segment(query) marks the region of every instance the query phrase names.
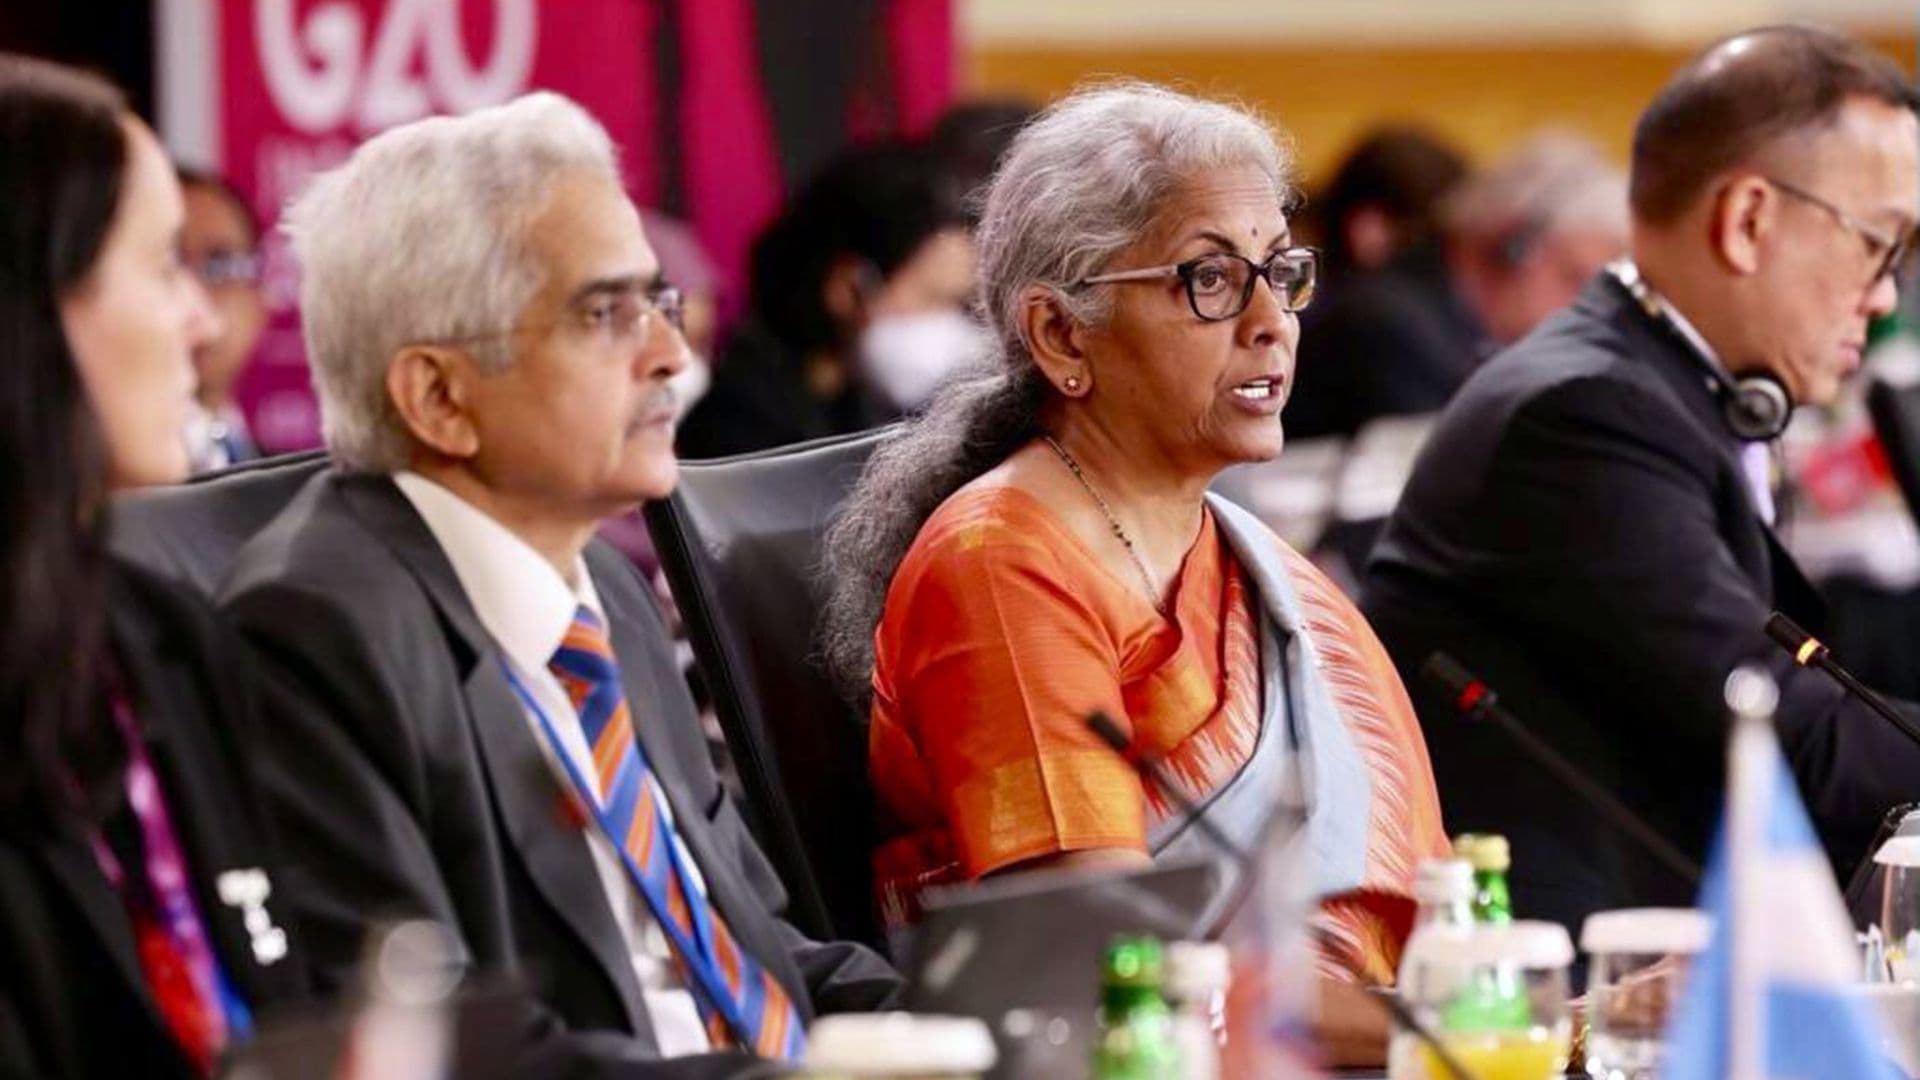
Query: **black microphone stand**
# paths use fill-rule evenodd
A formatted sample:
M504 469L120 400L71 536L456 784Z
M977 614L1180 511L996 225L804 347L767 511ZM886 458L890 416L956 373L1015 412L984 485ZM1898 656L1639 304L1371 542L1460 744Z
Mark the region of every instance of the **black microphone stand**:
M1790 653L1799 666L1818 669L1836 681L1845 691L1858 698L1879 716L1916 743L1920 745L1920 728L1894 708L1883 698L1833 659L1827 647L1783 613L1775 611L1764 626L1768 636Z
M1701 872L1698 863L1686 856L1613 795L1519 722L1499 701L1495 692L1443 651L1431 654L1422 670L1423 677L1447 692L1452 709L1464 720L1475 723L1490 723L1501 730L1534 760L1575 791L1617 829L1636 841L1669 869L1693 885L1699 883Z

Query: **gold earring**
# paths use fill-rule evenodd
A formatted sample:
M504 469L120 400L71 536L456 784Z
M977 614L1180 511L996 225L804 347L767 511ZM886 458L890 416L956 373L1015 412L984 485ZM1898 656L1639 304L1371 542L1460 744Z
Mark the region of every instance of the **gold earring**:
M1068 394L1077 394L1080 388L1081 381L1077 375L1068 375L1064 381L1064 388Z

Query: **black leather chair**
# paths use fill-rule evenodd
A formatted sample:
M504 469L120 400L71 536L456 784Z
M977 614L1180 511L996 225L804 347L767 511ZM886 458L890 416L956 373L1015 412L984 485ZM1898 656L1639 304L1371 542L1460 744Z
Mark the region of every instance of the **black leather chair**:
M211 597L225 578L241 547L271 520L310 479L329 464L325 451L310 451L254 461L176 486L132 491L113 497L109 522L109 543L114 553L155 572L182 580Z
M676 599L750 804L762 811L763 838L789 886L798 922L811 905L819 905L832 935L885 947L872 900L873 800L867 774L866 720L835 692L819 660L814 634L825 591L818 577L822 535L875 447L892 432L885 429L728 458L682 463L679 487L671 498L646 507L647 525Z
M1899 385L1876 378L1867 389L1867 404L1875 431L1885 450L1896 483L1911 514L1920 523L1920 385Z

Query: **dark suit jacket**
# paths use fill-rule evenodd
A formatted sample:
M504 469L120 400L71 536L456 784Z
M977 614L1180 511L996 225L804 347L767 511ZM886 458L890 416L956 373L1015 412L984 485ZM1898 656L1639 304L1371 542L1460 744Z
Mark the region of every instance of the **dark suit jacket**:
M1286 407L1285 424L1290 437L1353 436L1370 421L1385 416L1438 412L1490 351L1478 321L1454 292L1440 250L1429 246L1409 251L1384 268L1337 284L1303 314L1296 384Z
M1682 849L1703 857L1721 806L1727 726L1721 690L1728 672L1742 661L1762 661L1780 682L1779 736L1828 852L1843 875L1860 856L1887 807L1920 795L1920 750L1819 673L1797 668L1762 632L1769 611L1780 609L1818 633L1819 600L1757 511L1731 435L1703 369L1673 329L1650 318L1610 275L1601 274L1569 308L1475 374L1444 413L1373 556L1363 606L1416 695L1450 828L1507 832L1514 843L1513 895L1517 910L1569 923L1601 907L1691 902L1692 889L1607 827L1492 729L1465 729L1417 678L1430 651L1444 648L1485 678L1528 726L1614 791Z
M427 526L388 477L330 471L318 475L240 555L223 594L223 607L253 644L269 679L288 699L276 719L264 771L286 841L308 872L295 899L323 991L344 988L367 928L385 915L429 916L456 930L480 972L519 974L533 987L520 1012L513 1057L482 1063L516 1075L621 1075L658 1055L640 989L578 824L503 673L506 658L486 632ZM714 900L741 942L790 992L804 1013L877 1007L894 993L898 979L878 957L854 945L813 943L779 918L784 891L714 775L692 706L650 593L623 557L596 541L585 556L607 614L638 734ZM752 1065L743 1055L718 1054L647 1067L645 1075L723 1075Z
M256 1019L305 993L306 975L297 947L264 964L253 948L242 908L222 902L216 882L225 871L266 870L271 890L264 910L294 946L287 877L280 870L250 778L254 708L239 647L197 595L129 565L113 564L109 581L109 634L174 825L192 871L196 903L216 954ZM140 967L124 905L99 868L83 827L75 820L48 834L0 830L0 1076L194 1076L160 1017Z

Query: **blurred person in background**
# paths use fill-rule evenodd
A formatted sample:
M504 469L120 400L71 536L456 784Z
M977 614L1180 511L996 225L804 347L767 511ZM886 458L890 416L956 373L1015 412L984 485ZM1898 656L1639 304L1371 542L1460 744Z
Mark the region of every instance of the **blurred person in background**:
M881 912L895 925L915 919L921 889L1038 868L1146 866L1151 859L1217 855L1136 763L1088 731L1089 714L1104 711L1145 755L1158 757L1219 829L1249 849L1281 804L1299 808L1313 857L1309 873L1333 941L1325 950L1323 1035L1342 1060L1380 1060L1384 1029L1375 1006L1355 999L1352 969L1391 981L1401 940L1391 910L1404 909L1415 862L1446 847L1416 719L1383 651L1348 599L1253 517L1205 491L1221 469L1278 455L1301 310L1312 297L1314 252L1294 244L1287 215L1292 162L1264 121L1237 108L1142 84L1085 90L1054 106L1022 131L991 186L981 225L981 309L993 317L994 359L955 380L875 454L827 537L824 654L850 699L871 710L869 764L881 815L875 867Z
M1351 280L1384 267L1402 253L1433 242L1436 235L1439 203L1469 174L1468 163L1458 149L1419 127L1386 126L1368 134L1344 159L1329 182L1307 206L1322 249L1328 295ZM1311 316L1303 321L1303 328L1312 324Z
M195 594L109 555L106 540L110 491L185 480L190 467L183 432L194 404L192 355L222 332L207 298L182 264L183 196L159 143L108 84L48 64L0 54L0 436L0 778L0 1075L208 1077L249 1034L266 1006L301 995L306 983L282 907L287 891L251 782L255 709L241 648Z
M1632 255L1595 276L1574 305L1474 374L1439 419L1368 566L1364 607L1407 678L1443 649L1487 680L1536 735L1579 764L1682 851L1703 862L1722 805L1728 726L1722 688L1736 664L1763 663L1780 686L1775 725L1818 833L1843 880L1860 859L1885 812L1920 793L1920 749L1823 673L1798 666L1762 629L1776 609L1822 635L1824 605L1775 533L1770 450L1796 405L1827 405L1860 364L1870 320L1895 309L1896 284L1920 217L1920 99L1898 66L1836 31L1785 25L1738 35L1707 48L1678 71L1639 117L1632 144ZM1449 703L1424 689L1418 697L1451 828L1509 835L1514 908L1575 927L1595 909L1691 903L1696 885L1645 854L1539 770L1499 732L1462 723Z
M1550 313L1570 303L1591 275L1626 246L1626 179L1595 147L1577 137L1548 133L1533 138L1453 188L1439 206L1440 243L1409 249L1382 270L1334 293L1324 317L1302 336L1301 395L1312 403L1313 434L1353 435L1376 417L1437 412L1478 365L1494 351L1521 338Z
M951 107L937 120L928 141L958 191L969 223L977 224L986 186L1016 135L1039 112L1032 103L1018 99L996 99L962 102Z
M195 471L208 471L261 456L234 391L267 325L269 315L262 286L259 223L246 201L221 176L181 167L177 174L184 194L186 213L181 252L184 264L206 290L219 316L220 331L194 349L193 360L198 381L196 396L202 414L194 430Z
M1370 132L1348 153L1324 188L1305 205L1302 226L1310 229L1323 254L1323 276L1316 305L1302 313L1302 376L1288 402L1287 421L1290 436L1312 438L1335 433L1340 425L1335 416L1346 407L1336 393L1338 377L1324 377L1311 366L1315 352L1311 344L1323 335L1319 327L1343 306L1336 302L1341 293L1354 289L1407 253L1437 251L1439 202L1468 174L1468 162L1455 147L1420 128L1392 125Z
M1602 266L1626 251L1628 231L1627 183L1625 175L1588 140L1571 134L1548 132L1533 137L1460 186L1443 201L1441 215L1452 283L1491 343L1501 347L1520 340L1549 315L1569 305Z
M983 337L965 310L974 284L974 252L957 190L935 154L919 144L888 142L847 149L802 188L784 212L755 242L750 262L747 313L721 352L711 389L680 427L678 450L686 458L721 456L869 429L921 407L939 384L981 352Z

